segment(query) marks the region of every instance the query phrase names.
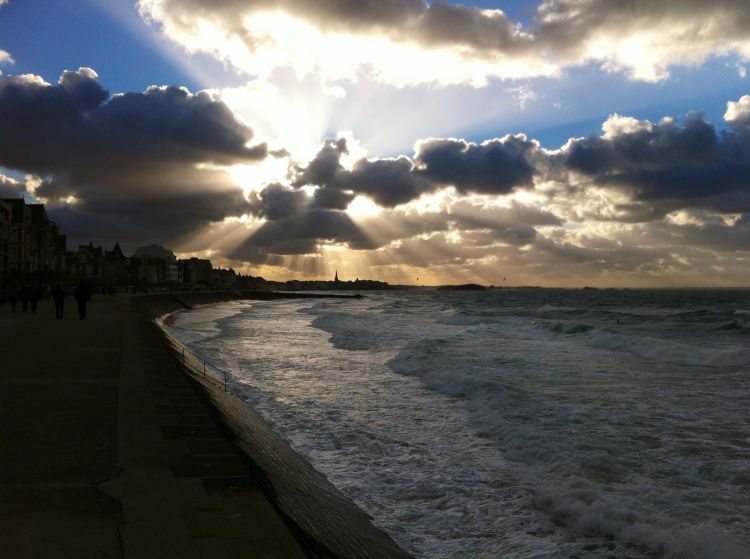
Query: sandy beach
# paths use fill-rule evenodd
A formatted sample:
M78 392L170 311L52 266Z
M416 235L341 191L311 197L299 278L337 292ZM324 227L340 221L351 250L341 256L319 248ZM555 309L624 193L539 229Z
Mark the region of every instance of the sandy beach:
M175 362L154 326L134 308L129 298L93 298L86 321L78 319L73 299L67 298L64 320L55 320L53 302L41 301L37 313L10 312L9 304L0 309L0 450L4 459L0 463L0 553L6 557L206 557L304 557L302 549L264 494L248 466L230 443Z

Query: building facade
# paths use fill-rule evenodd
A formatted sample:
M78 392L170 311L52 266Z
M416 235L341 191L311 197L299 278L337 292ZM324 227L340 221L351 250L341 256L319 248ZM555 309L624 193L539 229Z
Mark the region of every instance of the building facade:
M10 230L11 216L11 209L9 205L0 200L0 300L5 300L8 287L8 247Z
M22 198L5 198L0 201L4 209L0 211L5 217L0 217L4 221L8 231L1 233L3 237L4 269L7 277L18 281L45 280L54 279L64 273L65 251L65 237L59 234L57 224L48 218L44 204L29 204Z
M192 288L210 288L213 284L213 268L210 260L193 257L192 258L178 261L180 269L181 283Z

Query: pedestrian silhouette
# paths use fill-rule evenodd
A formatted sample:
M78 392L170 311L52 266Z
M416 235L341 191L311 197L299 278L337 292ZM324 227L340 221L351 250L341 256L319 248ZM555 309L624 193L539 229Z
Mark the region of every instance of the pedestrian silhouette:
M39 293L38 289L36 285L32 285L28 290L28 296L31 312L36 313L37 309L37 305Z
M74 296L78 305L79 319L81 320L85 319L86 315L86 309L90 294L89 295L89 290L86 285L82 280L76 288L75 287Z
M28 301L29 293L29 288L25 285L20 288L19 292L19 296L22 306L23 313L28 311L28 307L29 299Z
M18 290L16 285L13 282L10 286L8 295L9 297L12 312L16 311L17 302L18 298Z
M53 298L55 303L55 309L56 319L63 319L63 312L64 302L66 295L65 291L60 284L57 284L52 293Z

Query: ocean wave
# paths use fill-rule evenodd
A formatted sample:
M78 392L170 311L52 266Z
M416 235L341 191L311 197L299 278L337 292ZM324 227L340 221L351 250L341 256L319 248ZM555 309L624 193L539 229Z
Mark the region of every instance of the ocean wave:
M746 309L735 309L734 314L737 315L750 315L750 310Z
M665 318L679 316L702 315L710 313L709 309L684 309L649 307L629 307L618 309L609 309L602 311L610 313L641 317Z
M692 344L667 339L619 333L606 328L597 328L584 323L549 322L544 321L537 323L543 328L555 333L580 336L589 346L616 351L623 351L645 359L676 364L696 366L729 367L742 366L750 364L750 352L743 348L733 347L697 347ZM745 328L744 324L735 326L735 328Z
M484 316L473 313L469 313L461 311L440 318L436 321L440 324L458 326L471 326L483 324L491 324L497 322L497 318L490 316Z
M543 323L548 330L555 332L565 334L577 334L587 332L593 329L594 326L584 323L562 322L555 322L553 323Z
M160 321L167 330L185 344L189 344L215 337L224 334L218 322L237 315L249 308L253 304L246 301L231 301L225 303L201 306L191 309L180 310L162 317Z
M575 307L562 306L547 304L545 304L538 309L538 312L543 313L557 312L564 313L576 312L582 310Z
M585 538L592 542L585 548L593 555L610 556L615 547L615 542L631 552L636 550L647 557L659 557L673 559L747 559L750 554L750 549L744 545L714 521L675 527L670 529L663 526L663 518L636 515L631 508L615 505L598 495L576 496L550 489L540 491L534 498L535 507L549 515L555 528L563 528L570 540Z
M734 320L719 327L718 330L725 330L745 332L746 331L750 332L750 320Z

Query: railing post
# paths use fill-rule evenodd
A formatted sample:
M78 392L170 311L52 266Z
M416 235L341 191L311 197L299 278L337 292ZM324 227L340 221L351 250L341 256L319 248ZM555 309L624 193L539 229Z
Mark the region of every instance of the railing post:
M182 358L183 366L185 366L185 349L183 345L182 350Z
M207 362L203 361L203 365L204 381L207 378L206 373L206 363Z

